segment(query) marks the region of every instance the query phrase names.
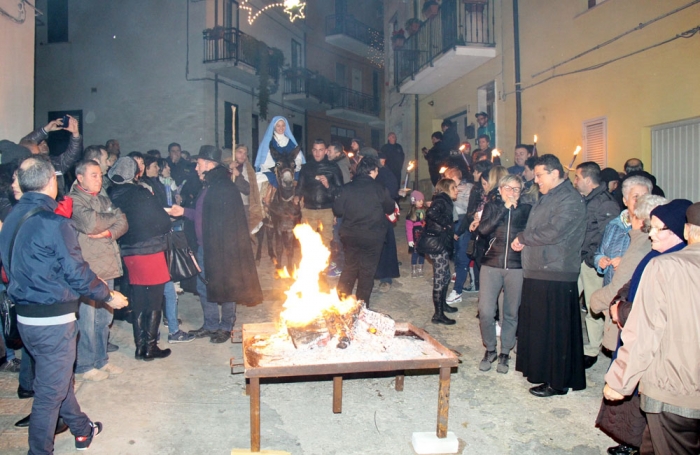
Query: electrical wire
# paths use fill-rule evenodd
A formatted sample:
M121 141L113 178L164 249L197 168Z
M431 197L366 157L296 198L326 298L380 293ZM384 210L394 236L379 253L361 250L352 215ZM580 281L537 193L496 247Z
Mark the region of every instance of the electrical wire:
M23 24L26 19L26 12L24 8L24 1L20 1L18 5L18 15L14 16L2 8L0 6L0 15L7 18L12 21L18 24Z
M589 53L602 48L616 41L629 34L642 29L648 25L681 11L700 2L700 0L694 0L689 3L648 21L640 24L636 27L604 42L594 47L580 53L568 59L554 65L544 70L538 72L532 75L533 78L586 55Z
M524 91L549 81L553 79L574 74L595 70L603 67L618 61L641 53L669 43L681 38L689 39L700 32L700 26L699 26L678 34L666 40L609 60L604 62L587 67L559 74L555 74L533 84L515 89L524 92Z

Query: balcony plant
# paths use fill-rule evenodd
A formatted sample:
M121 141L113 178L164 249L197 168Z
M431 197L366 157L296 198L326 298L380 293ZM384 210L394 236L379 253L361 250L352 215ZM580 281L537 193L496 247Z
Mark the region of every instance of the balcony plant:
M401 49L404 45L405 41L405 33L403 29L400 29L393 32L391 37L392 47L395 50Z
M422 23L418 18L411 18L407 20L405 24L406 30L408 32L409 36L414 34L418 32L420 30Z
M224 38L225 30L226 29L222 26L217 25L216 27L205 29L203 32L206 37L211 40L219 40Z
M438 14L439 4L436 0L426 0L422 8L422 12L426 19L430 19Z

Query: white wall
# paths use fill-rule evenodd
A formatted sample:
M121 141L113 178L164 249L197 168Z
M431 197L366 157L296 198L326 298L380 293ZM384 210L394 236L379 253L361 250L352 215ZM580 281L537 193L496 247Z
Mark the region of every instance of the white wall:
M34 88L33 82L34 72L34 10L26 6L26 18L22 25L0 15L0 140L7 139L17 142L33 128ZM0 0L0 7L15 17L19 17L18 0Z

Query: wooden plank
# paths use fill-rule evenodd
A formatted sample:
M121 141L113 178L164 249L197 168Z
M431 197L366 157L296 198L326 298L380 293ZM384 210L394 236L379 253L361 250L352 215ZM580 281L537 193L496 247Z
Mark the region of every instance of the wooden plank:
M258 378L250 378L250 425L251 447L251 452L260 452L260 384Z
M333 379L333 413L338 414L342 412L342 396L343 380L342 376L334 376Z
M438 409L437 422L437 438L445 438L447 435L449 409L450 377L450 368L440 368L439 385Z

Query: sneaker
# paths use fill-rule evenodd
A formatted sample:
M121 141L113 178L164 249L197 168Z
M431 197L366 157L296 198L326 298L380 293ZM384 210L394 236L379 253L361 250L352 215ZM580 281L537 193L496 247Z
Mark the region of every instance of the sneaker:
M77 450L87 450L92 442L93 438L97 436L102 432L103 426L101 422L90 422L91 430L90 434L86 436L79 436L75 437L75 445Z
M446 299L446 303L451 306L462 301L462 294L452 290Z
M108 341L107 346L107 351L108 353L117 351L119 350L119 346Z
M194 330L190 330L188 333L196 338L203 338L212 336L215 332L216 331L211 331L202 327L201 328Z
M191 333L187 333L179 329L177 332L168 335L168 343L172 344L173 343L184 343L193 341L195 339L195 335Z
M110 363L108 363L98 370L108 373L110 375L117 375L123 373L124 370L122 368L117 366Z
M220 344L218 343L223 343L230 339L232 334L228 331L222 330L218 330L214 332L213 331L209 341L212 343Z
M109 373L94 368L82 374L82 379L85 381L98 382L109 378Z
M333 265L328 268L327 275L326 273L327 277L334 278L338 277L342 274L342 270L340 270L334 265Z
M502 374L506 374L508 372L509 368L509 363L510 357L506 354L499 354L498 359L497 372Z
M479 365L479 369L482 371L489 371L491 368L491 363L493 363L498 357L496 351L488 351L488 349L485 353L484 357L481 361Z
M20 370L20 363L21 363L20 359L15 358L8 361L1 365L0 366L0 371L10 372L14 373L18 373Z
M501 327L500 323L496 322L496 336L499 337L500 337L501 333Z

